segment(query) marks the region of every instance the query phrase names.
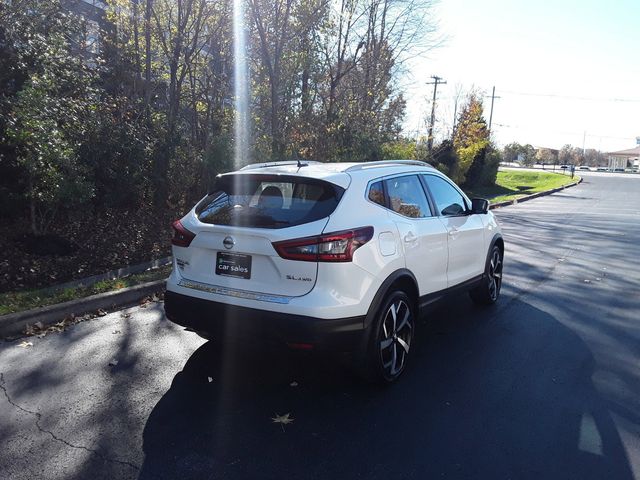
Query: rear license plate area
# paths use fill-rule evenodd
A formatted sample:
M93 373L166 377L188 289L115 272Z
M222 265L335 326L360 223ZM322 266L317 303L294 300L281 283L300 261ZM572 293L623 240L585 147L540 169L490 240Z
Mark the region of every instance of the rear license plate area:
M216 259L215 273L219 275L245 279L250 279L251 275L251 263L252 257L248 255L224 252L218 252Z

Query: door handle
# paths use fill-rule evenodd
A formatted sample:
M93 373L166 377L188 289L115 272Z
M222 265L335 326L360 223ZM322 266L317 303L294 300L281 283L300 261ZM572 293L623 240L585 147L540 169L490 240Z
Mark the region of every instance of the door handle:
M404 237L404 241L407 243L410 243L415 241L417 240L417 236L412 232L408 232Z
M453 236L458 233L458 229L454 228L450 229L452 230L449 230L448 234L451 236Z

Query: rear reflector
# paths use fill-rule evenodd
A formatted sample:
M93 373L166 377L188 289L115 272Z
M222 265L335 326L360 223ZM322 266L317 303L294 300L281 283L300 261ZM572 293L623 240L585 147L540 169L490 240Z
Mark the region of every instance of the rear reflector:
M319 262L348 262L352 261L353 253L372 238L374 230L371 226L350 230L341 231L314 237L308 237L299 239L276 242L272 244L281 258L293 260Z
M188 247L193 239L195 238L195 234L186 229L178 219L172 225L174 232L171 242L174 246L184 247Z

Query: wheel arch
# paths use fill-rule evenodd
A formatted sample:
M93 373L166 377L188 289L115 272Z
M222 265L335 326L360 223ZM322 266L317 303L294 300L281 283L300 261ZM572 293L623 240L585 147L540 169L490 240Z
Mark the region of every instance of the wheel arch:
M418 305L419 293L417 280L411 271L405 268L394 271L389 275L378 289L370 305L364 320L364 332L358 345L355 352L358 362L362 365L365 360L373 328L371 328L376 315L388 293L395 289L403 289L414 301L414 306L416 314L418 314Z
M402 289L413 301L416 314L418 306L419 292L417 280L410 270L403 268L395 271L389 275L378 289L369 307L365 320L365 329L368 330L377 312L388 293L396 289Z
M486 274L487 266L489 265L491 253L495 245L500 248L503 257L504 259L504 241L502 235L497 232L492 239L487 250L485 264L485 269L483 273L484 278Z

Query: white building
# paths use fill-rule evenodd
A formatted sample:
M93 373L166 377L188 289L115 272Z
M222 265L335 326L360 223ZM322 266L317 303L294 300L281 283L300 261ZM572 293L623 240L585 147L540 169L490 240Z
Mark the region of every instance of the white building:
M608 165L609 169L623 168L628 168L629 166L637 168L640 167L640 146L637 146L636 148L608 153Z

